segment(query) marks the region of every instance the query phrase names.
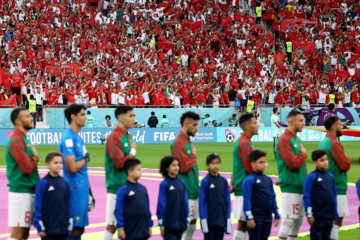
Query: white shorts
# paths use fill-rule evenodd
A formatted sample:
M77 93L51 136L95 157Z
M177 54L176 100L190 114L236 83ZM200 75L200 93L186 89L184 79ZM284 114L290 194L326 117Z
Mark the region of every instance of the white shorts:
M116 194L113 194L107 193L106 214L106 224L109 225L116 225L116 219L114 213L116 205Z
M338 195L337 198L337 209L339 217L351 216L350 215L349 213L348 200L346 195Z
M296 219L304 217L305 215L303 204L303 196L302 194L292 193L282 193L282 217L285 218L291 218Z
M199 203L198 199L192 200L194 199L190 199L188 200L189 210L189 221L196 220L198 217L199 219Z
M235 196L234 201L233 218L236 219L240 221L246 221L246 217L244 212L243 209L243 196Z
M33 222L35 194L27 193L19 193L9 192L8 199L8 226L11 227L17 227L30 228Z

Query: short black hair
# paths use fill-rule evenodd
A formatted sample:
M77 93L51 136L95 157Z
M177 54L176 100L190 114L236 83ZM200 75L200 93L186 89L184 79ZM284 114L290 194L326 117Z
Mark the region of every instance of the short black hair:
M236 117L236 114L232 114L232 117Z
M109 118L109 120L111 120L111 116L110 115L106 115L105 118L105 119Z
M163 115L163 118L166 118L166 115Z
M210 153L207 157L206 159L206 163L207 165L211 163L214 159L218 158L220 161L221 163L221 159L220 156L216 153Z
M312 160L315 161L316 161L328 153L326 151L325 149L317 149L313 151L312 154Z
M54 152L49 152L46 157L45 160L46 163L50 163L55 157L61 157L63 156L62 153L61 153L57 151L52 151Z
M116 120L120 114L121 115L125 114L130 111L133 110L133 107L128 105L122 105L118 106L115 110L115 114Z
M326 130L330 130L333 125L339 120L339 118L335 116L330 116L326 118L324 124L324 125L326 129Z
M87 114L90 115L91 115L91 111L87 111Z
M13 110L12 110L10 118L12 123L15 125L15 121L18 117L21 111L27 111L27 109L23 107L20 107L15 109Z
M179 159L173 156L166 156L162 158L160 162L160 171L159 171L162 175L164 177L168 177L168 172L167 170L172 163L173 161L177 161L179 162L179 166L180 166L180 162Z
M288 113L287 118L288 119L292 117L295 117L299 115L305 115L301 112L299 111L292 109L294 110L292 110Z
M246 113L242 115L241 115L239 119L239 124L242 128L243 124L244 124L248 122L253 118L256 117L251 113Z
M328 105L329 112L330 111L331 111L335 109L335 104L331 103Z
M279 108L278 107L274 107L273 109L273 113L276 113Z
M127 176L129 174L127 173L131 170L135 170L134 169L136 166L141 164L141 161L137 159L133 158L131 159L127 159L124 164L124 170Z
M264 157L266 156L266 152L256 149L257 150L254 150L250 153L248 159L249 157L250 162L256 162L259 158Z
M180 119L181 126L183 126L183 124L186 119L199 120L200 118L200 117L197 113L190 111L186 111L188 112L183 113Z
M153 111L152 110L151 115L155 115L155 112Z
M72 104L69 106L64 110L65 116L69 124L71 123L71 116L72 114L77 115L82 109L86 110L86 109L85 105L81 104Z

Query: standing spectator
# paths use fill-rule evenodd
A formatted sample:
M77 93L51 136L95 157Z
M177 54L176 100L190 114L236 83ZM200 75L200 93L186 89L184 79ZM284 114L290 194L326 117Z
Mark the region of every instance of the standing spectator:
M183 234L182 240L191 240L194 233L196 229L196 222L199 215L198 208L199 180L199 170L197 162L196 148L190 141L190 137L194 137L198 129L199 119L200 119L199 115L193 112L188 111L181 116L180 121L182 128L179 134L172 143L170 147L172 156L176 157L180 162L180 172L177 176L185 182L187 192L189 201L189 223L188 228Z
M120 187L126 182L127 178L124 169L124 163L127 159L136 158L136 146L131 135L127 131L134 126L135 116L132 106L123 105L117 107L115 111L115 116L119 122L116 127L110 134L106 143L105 167L107 195L106 212L106 222L107 226L104 235L103 240L111 240L116 230L116 219L114 213L116 202L116 193Z
M213 120L211 119L209 114L207 114L206 113L205 118L203 121L203 126L207 125L208 127L212 127L213 126L212 123Z
M337 209L339 217L332 227L330 239L338 240L338 232L342 224L344 216L349 216L348 202L346 193L347 191L347 171L349 171L351 163L351 160L345 155L343 147L337 139L338 137L342 136L342 131L343 127L339 118L334 116L331 116L326 119L324 124L326 129L327 134L325 138L319 143L318 148L326 150L329 163L328 172L332 174L335 178L337 194Z
M87 128L93 128L94 126L94 118L91 114L91 111L87 111L86 127Z
M59 152L49 152L45 161L48 168L49 172L44 178L39 181L36 187L35 206L34 226L37 228L38 234L43 240L50 239L63 240L67 239L68 234L72 231L73 225L72 207L70 193L70 186L68 182L63 179L60 175L63 166L62 161L62 154Z
M33 119L33 125L35 129L36 127L37 114L36 107L36 101L33 94L31 94L29 100L29 112L31 115Z
M233 240L246 240L246 217L243 210L243 203L244 203L242 187L243 182L246 176L250 174L252 170L249 159L249 155L253 149L251 139L253 136L258 134L258 129L259 125L254 115L250 113L247 113L242 115L239 119L239 124L243 132L239 138L235 142L233 152L233 165L232 180L233 190L235 195L233 212L234 218L238 220L237 227L233 236Z
M160 127L163 128L169 127L169 121L166 117L166 115L163 115L163 118L160 122Z
M236 127L238 125L238 121L236 117L236 114L232 114L232 116L230 119L229 117L228 124L230 127Z
M234 103L237 95L236 88L235 86L231 86L233 87L229 90L228 95L228 96L230 107L234 107Z
M147 121L149 127L152 128L156 128L158 123L158 119L155 115L155 112L151 112L151 116L149 117L148 122Z
M273 141L273 145L274 155L276 151L275 147L278 140L282 133L282 131L281 127L287 127L287 125L283 123L279 120L280 109L278 107L274 107L273 109L273 113L274 113L271 118L271 122Z
M105 117L105 122L104 123L106 128L113 128L113 124L111 120L111 116L107 115Z
M276 152L275 154L279 172L279 183L282 193L282 203L283 207L282 212L283 217L278 235L279 235L279 239L296 239L304 216L303 203L302 196L305 177L307 174L306 164L305 160L307 156L306 151L301 141L296 134L301 131L305 125L304 116L300 111L292 110L287 117L288 127L280 137L276 145Z
M26 136L29 130L33 128L33 119L29 112L24 108L17 108L12 111L10 118L14 126L14 133L9 138L7 142L5 153L7 174L9 190L8 200L9 204L8 215L8 224L11 228L10 239L27 239L29 235L29 229L32 223L34 211L35 187L39 180L37 164L39 160L37 152L35 148Z
M88 163L90 160L90 156L82 139L78 134L80 133L82 127L85 127L87 118L86 113L86 108L84 105L72 104L65 109L65 116L69 124L69 128L63 133L59 149L63 156L63 169L64 179L69 182L71 189L71 204L75 206L73 214L75 215L73 227L74 226L73 231L69 234L70 238L75 240L80 239L88 222L89 199L90 191L88 175Z

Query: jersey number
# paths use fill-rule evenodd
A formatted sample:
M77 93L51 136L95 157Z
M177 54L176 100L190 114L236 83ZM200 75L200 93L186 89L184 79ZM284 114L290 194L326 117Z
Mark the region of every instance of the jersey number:
M293 214L295 215L299 215L299 212L300 204L293 204Z
M25 215L24 222L26 223L30 223L31 219L31 213L32 212L28 211L24 213L26 214Z

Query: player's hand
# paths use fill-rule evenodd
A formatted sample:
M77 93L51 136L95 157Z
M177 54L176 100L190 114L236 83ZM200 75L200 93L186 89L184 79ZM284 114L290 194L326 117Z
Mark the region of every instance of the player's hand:
M46 237L48 235L44 232L39 232L38 235L43 238L44 237Z
M132 149L136 149L136 145L134 141L131 139L129 140L130 144L130 148Z
M300 147L300 151L301 153L305 153L306 155L306 150L304 146L303 147L303 143Z
M255 229L256 225L254 221L255 220L251 220L247 221L247 226L251 229Z
M120 228L118 231L118 238L121 240L125 240L126 239L126 235L124 229L125 228Z
M230 181L229 187L230 189L230 193L233 193L234 191L233 181Z
M191 151L192 155L196 155L196 149L194 145L192 143L191 147Z
M164 226L160 226L161 236L164 237Z
M307 220L310 226L313 226L315 220L314 217L308 217Z
M32 151L33 155L38 156L37 150L36 149L34 145L30 144L30 147Z
M86 153L84 157L85 161L88 163L89 163L91 159L90 158L90 154L88 153Z
M152 235L152 227L149 227L149 237L153 236Z
M274 219L274 227L277 227L279 225L279 221L281 220L278 219Z

